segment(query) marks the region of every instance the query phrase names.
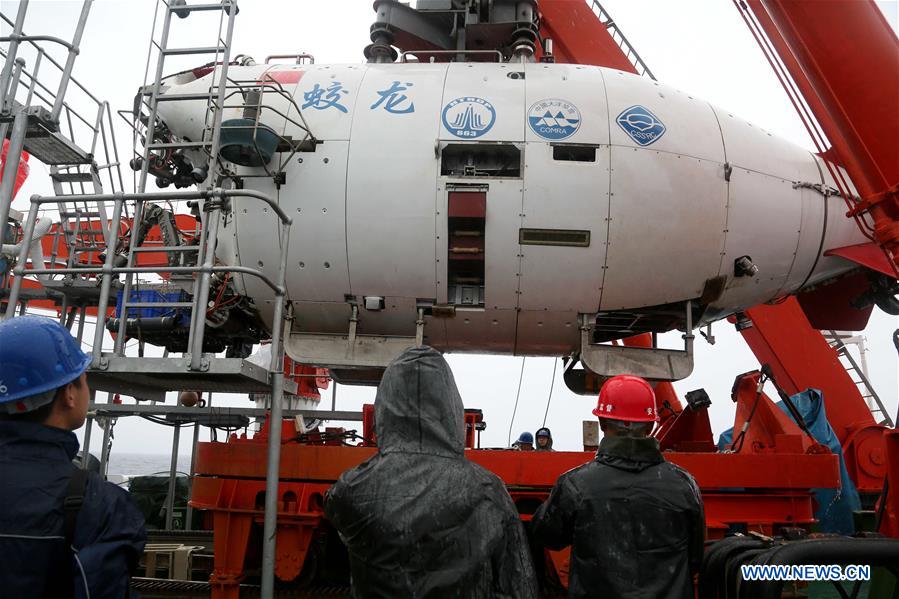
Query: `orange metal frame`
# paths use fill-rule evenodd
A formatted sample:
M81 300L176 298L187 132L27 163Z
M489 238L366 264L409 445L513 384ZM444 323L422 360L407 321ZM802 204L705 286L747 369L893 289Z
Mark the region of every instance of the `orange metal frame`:
M798 2L786 0L746 0L747 5L766 35L762 37L746 14L741 13L766 54L771 44L793 81L781 80L790 95L790 83L795 83L818 123L802 117L814 140L818 139L812 129L818 124L832 146L827 153L846 169L861 197L860 201L847 200L850 205L849 216L860 217L869 213L874 225L868 233L891 257L894 275L899 257L899 144L899 76L899 39L874 1L830 2ZM802 116L803 107L796 105Z

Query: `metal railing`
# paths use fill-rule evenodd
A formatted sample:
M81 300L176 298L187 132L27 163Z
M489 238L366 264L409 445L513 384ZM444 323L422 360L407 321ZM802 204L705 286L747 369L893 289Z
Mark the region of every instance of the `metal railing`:
M598 0L592 0L591 7L593 11L608 31L611 37L634 67L638 75L646 76L655 81L656 78L623 33L616 23L609 14L603 7Z
M24 277L66 277L100 289L89 304L97 309L97 321L92 334L90 372L108 374L112 366L133 364L136 370L157 377L159 389L168 389L165 377L176 366L166 358L160 359L169 372L151 371L143 359L126 356L128 308L143 306L130 296L136 275L181 276L193 279L190 301L158 302L153 307L172 305L190 312L186 352L180 363L181 372L202 374L217 356L203 353L212 276L221 273L248 275L261 281L274 295L271 335L272 350L265 380L271 390L270 425L266 482L262 584L263 596L271 596L273 589L282 413L284 353L283 334L292 317L286 289L287 255L292 220L270 196L253 190L222 188L232 174L222 171L219 156L223 112L229 92L245 97L247 84L236 84L230 88L227 77L237 1L225 0L218 4L177 4L161 0L157 5L164 13L158 38L155 19L143 90L134 126L135 149L139 140L138 120L146 107L147 136L135 193L124 193L118 160L109 155L103 169L119 174L109 193L76 193L80 171L65 168L58 172L57 182L73 192L55 196L34 195L22 231L23 244L19 248L5 311L0 318L9 319L26 310L28 298L22 296ZM80 126L91 132L88 156L98 152L101 145L108 148L107 135L111 136L112 155L116 155L110 108L71 78L72 64L92 0L86 0L72 44L47 36L23 37L22 26L27 0L23 0L15 26L0 81L2 106L11 95L26 93L24 106L38 100L49 106L49 113L63 122L56 130L72 139ZM207 159L206 190L176 192L146 192L150 156L156 148L152 134L156 125L166 56L213 53L213 78L208 97L203 146ZM215 251L220 223L233 202L247 199L264 202L279 218L280 254L276 280L251 267L217 264ZM153 203L199 202L201 224L193 264L171 264L163 266L135 266L141 252L189 251L166 243L158 247L143 247L134 231L144 224L144 206ZM84 219L93 212L99 220L100 236L88 232L91 242L84 251L89 259L78 259L72 250L63 265L54 251L49 264L26 262L40 215L54 211L74 217L74 230L63 230L54 243L55 248L64 238L71 247L79 241ZM220 11L218 35L214 47L168 48L169 31L173 14L183 18L194 11ZM62 70L64 80L56 91L38 81L37 73L26 73L22 61L14 62L20 42L57 41L71 50L63 66L39 48L35 71L48 62ZM71 109L63 97L71 82L97 104L97 118L92 120ZM119 324L111 352L104 352L105 324L114 288L122 290ZM262 94L286 92L278 86L266 83L258 90L257 110L262 110ZM81 306L77 334L79 341L85 332L86 308ZM154 47L158 54L151 85L146 84ZM18 118L14 124L20 140L25 140L25 118ZM107 455L111 429L108 424L104 432L103 457ZM62 319L72 327L76 313L63 311ZM312 138L304 122L294 121L305 133L302 143ZM111 204L112 215L108 219L104 211ZM130 218L131 232L122 231ZM96 410L110 419L116 415ZM167 505L172 505L171 485ZM22 153L11 144L10 152ZM119 260L127 251L124 266ZM27 80L27 89L18 83ZM84 443L89 443L89 428Z
M113 281L121 275L148 274L176 274L195 275L201 289L206 288L207 294L195 294L191 303L191 332L188 343L191 354L190 369L201 370L205 318L210 276L214 273L244 274L257 277L271 289L277 298L276 313L286 294L286 266L289 231L292 220L277 203L265 194L252 190L214 190L165 193L127 193L78 195L67 197L65 201L86 201L113 202L113 214L105 238L117 240L114 244L101 248L105 255L103 266L87 266L79 265L49 268L26 268L27 245L21 246L4 318L11 318L17 309L24 276L47 274L79 276L90 275L99 276L101 285L97 309L100 320L108 311ZM198 264L194 266L115 266L116 249L123 220L123 207L126 202L149 201L173 202L204 201L206 224L198 249ZM281 253L278 280L273 281L260 271L248 267L214 265L214 252L219 222L224 203L228 200L241 197L257 199L267 204L280 220ZM59 203L60 198L35 195L31 199L31 207L24 228L24 238L29 240L33 236L41 207L48 204ZM102 351L104 327L96 326L92 348L92 368L103 368L111 356ZM120 329L112 356L124 356L125 331ZM280 314L276 314L274 322L279 322ZM158 307L165 307L167 303L157 303ZM167 248L153 248L158 252ZM126 293L122 296L127 300L130 296Z

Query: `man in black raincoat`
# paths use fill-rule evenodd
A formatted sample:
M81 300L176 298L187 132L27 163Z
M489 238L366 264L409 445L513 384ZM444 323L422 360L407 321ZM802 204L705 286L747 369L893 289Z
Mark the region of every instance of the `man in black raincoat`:
M535 451L547 451L551 452L556 450L553 449L553 438L550 429L546 427L542 427L536 431L536 442Z
M594 460L560 476L547 501L534 514L531 530L535 539L549 549L559 550L570 545L569 598L646 599L690 599L694 598L693 575L698 572L702 560L705 528L701 497L695 482L687 472L663 459L656 439L649 436L657 419L654 394L650 385L641 378L624 375L610 379L603 387L595 414L599 416L604 435Z
M537 594L534 573L522 524L508 493L500 479L464 457L464 409L449 366L438 351L425 347L407 349L389 365L379 386L375 404L375 424L379 452L372 458L343 474L327 494L324 511L348 548L354 596L389 599L442 597L475 598L534 598Z

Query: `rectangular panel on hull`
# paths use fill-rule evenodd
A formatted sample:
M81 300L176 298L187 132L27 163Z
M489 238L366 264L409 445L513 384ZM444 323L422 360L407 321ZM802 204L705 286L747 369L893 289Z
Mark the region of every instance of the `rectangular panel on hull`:
M524 122L522 118L525 96L525 81L516 74L522 67L514 64L468 63L451 63L448 68L442 102L439 114L441 122L439 138L443 140L497 141L518 142L524 141Z
M485 307L492 309L517 308L519 300L520 250L518 236L522 221L522 180L491 180L486 202L487 213L485 221Z
M248 198L239 198L232 201L232 215L223 217L219 230L220 242L221 251L217 248L217 259L225 261L229 259L224 252L236 250L237 263L258 270L271 280L277 280L280 257L279 218L264 202ZM249 296L257 299L258 308L266 320L272 317L273 306L271 300L274 296L270 288L257 276L234 274L235 283ZM256 175L245 179L245 187L265 194L279 202L279 192L271 178L263 176L264 172L261 168L243 168L238 172ZM295 219L291 232L291 241L295 241L297 230ZM290 286L291 269L288 265L287 280ZM285 209L290 215L291 210Z
M707 280L718 276L726 223L727 189L723 174L723 164L654 150L613 146L611 158L612 171L609 240L607 263L600 306L603 311L665 304L700 297Z
M731 171L728 193L728 224L721 264L721 274L728 277L727 289L717 304L746 308L774 297L786 283L795 259L802 221L802 193L793 188L792 181L737 167ZM735 277L734 261L743 256L748 256L759 269L758 275Z
M605 83L608 100L610 139L612 145L631 147L650 147L655 150L720 162L724 161L723 143L715 113L708 103L675 88L628 73L617 71L605 70Z
M726 148L727 160L731 165L792 181L809 176L817 180L821 178L814 172L807 172L808 165L814 167L809 151L775 136L770 133L720 108L716 108L715 112L718 119Z
M798 290L799 286L805 284L818 262L819 252L823 251L825 216L828 208L827 203L832 199L826 197L817 189L803 186L800 190L802 204L800 233L796 251L796 256L788 280L782 289L781 294L792 293ZM798 180L805 183L817 184L822 181L820 173L810 152L806 163L802 164ZM840 215L844 214L845 209L838 209ZM841 198L832 198L837 200L841 202Z
M435 252L436 212L438 161L435 150L445 69L430 65L369 65L360 90L360 98L353 121L347 184L347 216L346 229L352 293L356 295L392 295L413 298L434 298L436 294Z
M360 106L370 99L361 89L362 82L367 70L366 65L310 65L304 68L304 74L295 87L294 100L300 109L302 116L315 138L321 140L348 140L357 102ZM284 133L300 140L304 133L299 127L288 123ZM301 122L293 112L290 117Z
M527 143L524 203L522 227L528 229L586 230L590 236L580 236L581 243L542 245L527 244L521 247L522 258L519 307L524 310L534 310L595 312L601 289L608 221L609 199L609 145L597 147L596 162L554 161L551 144L544 142Z
M609 115L605 97L604 70L591 66L530 63L525 66L526 77L525 82L526 91L525 110L526 127L525 132L527 142L543 142L575 144L609 145Z
M580 331L578 327L578 321L577 312L569 312L538 310L521 310L518 314L518 324L515 351L515 355L565 355L580 349Z
M286 169L286 183L279 192L280 205L294 218L288 261L288 281L295 296L305 301L328 302L343 302L346 294L351 292L347 265L345 196L348 143L343 141L329 141L318 146L315 152L298 154ZM269 243L269 236L258 230L253 243Z
M521 249L522 259L519 307L523 310L571 311L592 312L597 309L601 285L608 223L609 197L609 120L603 70L589 66L530 64L526 66L526 161L522 227L526 229L587 230L590 236L580 236L581 243L565 247L558 245L524 245ZM577 151L561 152L556 149L573 145L590 145L591 152ZM538 333L536 329L528 328L527 333Z
M845 216L847 209L845 201L841 196L831 195L826 200L828 208L823 250L844 247L869 241L862 234L853 219ZM821 256L810 281L812 283L829 278L854 266L851 262L840 257L834 256ZM824 178L824 185L829 188L836 189L836 184L824 161L816 155L816 159ZM844 169L840 169L846 182L849 186L848 193L853 194L858 194ZM840 167L832 166L835 170Z
M457 310L453 316L444 318L431 318L425 329L440 326L444 327L445 351L472 351L494 353L509 353L513 351L518 315L517 310L492 310L473 309L469 310Z

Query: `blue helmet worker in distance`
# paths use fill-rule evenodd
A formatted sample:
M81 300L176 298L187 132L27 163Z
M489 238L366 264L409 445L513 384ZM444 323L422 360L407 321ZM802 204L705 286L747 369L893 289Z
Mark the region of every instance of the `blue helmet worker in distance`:
M128 597L130 580L146 541L145 521L127 491L105 481L99 474L78 469L72 462L80 447L74 432L84 424L91 395L85 372L91 361L68 331L55 320L34 316L20 316L0 322L0 480L0 504L5 506L0 515L0 587L5 597L63 598L68 597L113 598Z
M534 439L533 435L529 432L525 431L520 434L517 440L513 443L512 448L519 451L532 451L534 448Z

